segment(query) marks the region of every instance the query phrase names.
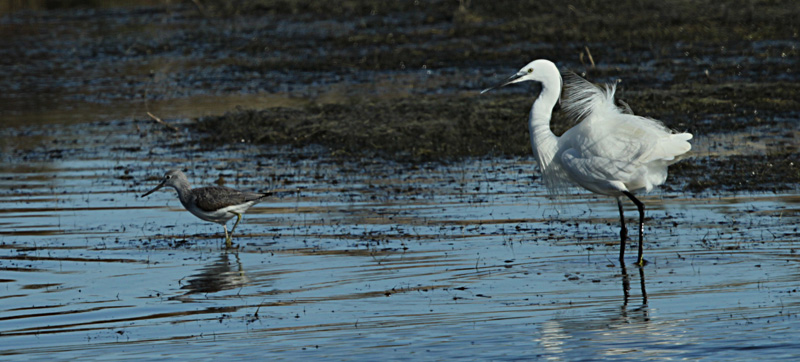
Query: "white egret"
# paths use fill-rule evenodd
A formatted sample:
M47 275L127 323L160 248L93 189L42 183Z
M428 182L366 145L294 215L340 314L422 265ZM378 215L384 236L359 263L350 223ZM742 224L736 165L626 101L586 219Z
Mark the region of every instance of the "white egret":
M227 187L217 186L211 186L192 189L186 176L179 170L170 170L165 175L159 185L141 196L144 197L166 186L174 188L177 192L181 204L194 215L203 220L220 224L224 227L227 249L232 247L232 235L241 219L244 212L270 194L241 191ZM226 223L236 215L237 219L229 235Z
M614 104L615 85L607 85L601 88L572 73L567 74L563 98L561 97L563 80L560 72L552 61L540 59L530 63L503 82L485 90L481 93L510 84L528 81L540 82L542 88L530 111L529 122L530 138L534 154L541 170L542 177L550 193L555 194L562 193L570 186L577 185L595 193L611 196L617 199L621 222L620 241L621 246L619 260L623 264L627 233L621 197L627 197L637 206L639 213L639 240L637 265L644 266L643 241L644 205L634 194L641 191L649 192L653 187L664 183L667 177L667 167L677 161L678 157L690 151L692 134L672 131L656 120L634 115L626 105L624 110ZM550 130L550 122L553 108L559 100L566 114L578 123L559 137Z

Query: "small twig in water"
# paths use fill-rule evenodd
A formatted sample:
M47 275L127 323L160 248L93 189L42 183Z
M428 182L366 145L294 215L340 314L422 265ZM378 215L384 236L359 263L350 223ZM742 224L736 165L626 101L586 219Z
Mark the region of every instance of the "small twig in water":
M192 1L197 8L201 15L205 17L208 17L208 13L206 11L204 6L197 0L192 0Z
M588 47L589 46L584 46L585 50L592 68L595 68L595 63Z
M168 124L162 120L158 117L149 112L147 112L147 115L151 117L152 119L170 129L175 132L180 132L180 130L176 127Z

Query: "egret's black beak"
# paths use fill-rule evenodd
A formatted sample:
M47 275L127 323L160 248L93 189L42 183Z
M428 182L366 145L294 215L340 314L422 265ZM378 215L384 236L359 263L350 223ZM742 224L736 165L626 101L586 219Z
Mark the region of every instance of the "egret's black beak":
M526 74L522 73L516 73L497 85L485 89L479 94L483 94L491 90L499 88L512 83Z
M160 184L153 189L146 193L141 196L141 197L145 197L154 192L165 186L166 182L166 180L163 180Z

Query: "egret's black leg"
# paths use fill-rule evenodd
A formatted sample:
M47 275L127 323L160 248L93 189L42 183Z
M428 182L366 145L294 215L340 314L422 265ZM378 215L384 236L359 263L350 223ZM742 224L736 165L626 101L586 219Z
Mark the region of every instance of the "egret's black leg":
M644 204L628 191L622 192L637 206L639 213L639 237L638 254L637 265L642 266L644 265L643 252L643 234L644 210Z
M624 254L626 246L626 241L628 233L625 223L624 211L621 199L617 197L619 211L620 215L621 228L620 233L620 254L619 259L622 265L624 265Z

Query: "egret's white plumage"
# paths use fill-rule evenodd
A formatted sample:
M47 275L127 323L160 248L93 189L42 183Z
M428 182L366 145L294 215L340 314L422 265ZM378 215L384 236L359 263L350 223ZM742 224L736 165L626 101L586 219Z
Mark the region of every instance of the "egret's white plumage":
M622 195L630 198L638 207L640 216L639 231L639 266L644 264L642 253L644 206L633 194L642 191L649 192L652 188L665 182L667 175L667 167L691 149L691 134L673 132L657 120L634 115L628 106L621 108L614 103L615 85L597 86L572 73L562 77L555 64L547 60L534 60L497 87L525 81L536 81L542 84L542 90L532 106L529 119L529 125L532 148L538 162L547 188L553 194L564 193L571 185L578 185L593 192L617 198L622 223L620 261L623 261L625 241L627 235L621 201ZM577 124L558 137L550 129L551 112L560 98L564 112Z

